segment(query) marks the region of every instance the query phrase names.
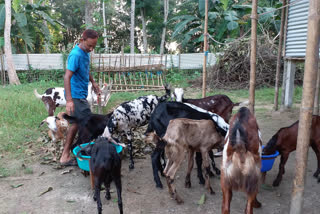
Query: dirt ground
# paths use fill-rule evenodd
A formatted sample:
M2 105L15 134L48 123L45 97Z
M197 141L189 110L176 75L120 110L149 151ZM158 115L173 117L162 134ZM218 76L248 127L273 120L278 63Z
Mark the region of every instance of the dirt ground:
M69 167L58 170L49 165L42 165L38 163L28 166L33 169L33 174L14 177L0 178L0 213L85 213L97 213L97 204L92 200L93 192L90 188L89 177L85 177L78 167ZM184 199L184 204L178 205L169 196L164 178L161 178L164 185L164 189L157 189L154 184L151 167L150 157L148 154L146 159L135 159L135 168L132 172L128 170L128 159L122 161L122 172L124 213L140 214L145 213L221 213L222 193L218 176L211 178L211 184L216 194L210 196L203 186L199 185L196 175L196 169L194 169L191 179L192 187L188 189L184 188L184 180L186 163L179 169L176 179L177 190ZM272 188L271 185L278 171L279 157L278 157L272 170L267 174L265 187L261 188L257 198L262 202L262 208L253 210L257 213L266 214L289 213L292 185L295 169L295 153L292 153L286 165L286 171L281 184L276 188ZM298 119L299 109L281 113L257 109L257 118L262 134L264 145L280 127L288 126ZM316 168L316 156L310 149L306 179L303 213L319 213L320 203L320 185L312 175ZM104 197L104 192L101 193L103 208L103 213L118 213L115 187L112 183L111 201L107 201ZM244 193L234 192L231 204L231 213L244 213L246 197ZM206 201L199 206L198 202L204 193ZM52 190L40 196L38 196L51 186ZM217 164L221 164L221 158L216 158ZM24 184L16 189L11 186ZM70 173L62 174L67 170L73 169Z

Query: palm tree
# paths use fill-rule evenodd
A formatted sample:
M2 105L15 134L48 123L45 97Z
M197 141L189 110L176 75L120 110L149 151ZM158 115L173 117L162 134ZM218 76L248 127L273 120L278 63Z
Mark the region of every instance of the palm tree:
M13 62L11 46L11 35L10 37L11 29L11 0L5 0L5 15L6 13L5 24L4 36L5 44L4 46L5 50L5 54L7 66L7 70L9 79L9 83L12 84L19 85L20 83L19 79L16 73L15 66Z

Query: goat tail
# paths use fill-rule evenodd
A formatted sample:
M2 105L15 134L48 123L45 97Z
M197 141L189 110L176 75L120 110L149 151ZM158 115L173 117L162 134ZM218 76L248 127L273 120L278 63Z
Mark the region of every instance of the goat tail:
M34 94L38 99L42 99L42 95L39 94L35 88L34 90Z

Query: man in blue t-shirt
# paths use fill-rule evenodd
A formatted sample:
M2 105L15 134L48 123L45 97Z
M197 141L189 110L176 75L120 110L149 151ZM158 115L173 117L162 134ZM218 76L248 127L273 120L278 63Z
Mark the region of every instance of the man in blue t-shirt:
M98 34L95 30L87 29L83 33L79 43L73 48L68 57L68 62L66 72L64 78L64 83L66 103L66 113L73 116L77 118L77 120L82 122L86 120L91 113L90 106L86 99L88 94L88 88L89 80L92 84L93 89L96 94L100 95L101 92L98 85L94 80L90 73L89 69L90 65L90 52L93 51L97 43L98 38ZM78 130L78 123L72 123L68 131L62 155L60 159L60 163L65 166L76 165L76 161L70 158L70 154L71 146L76 134Z

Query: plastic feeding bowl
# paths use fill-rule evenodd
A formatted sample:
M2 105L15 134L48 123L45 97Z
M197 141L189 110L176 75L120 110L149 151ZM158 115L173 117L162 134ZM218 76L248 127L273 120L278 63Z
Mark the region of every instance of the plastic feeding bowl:
M277 152L276 150L275 153L270 155L262 155L261 158L261 172L266 172L272 169L275 159L279 154L278 150ZM262 145L262 150L264 147L264 145Z
M81 155L80 150L85 147L89 145L89 143L84 143L86 144L81 144L81 145L76 147L73 149L73 153L76 157L79 168L80 168L85 171L90 171L89 163L91 156L89 156ZM112 143L116 148L117 153L120 153L122 151L123 147L119 145L116 145ZM90 142L90 144L94 144L94 142Z

